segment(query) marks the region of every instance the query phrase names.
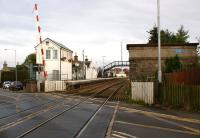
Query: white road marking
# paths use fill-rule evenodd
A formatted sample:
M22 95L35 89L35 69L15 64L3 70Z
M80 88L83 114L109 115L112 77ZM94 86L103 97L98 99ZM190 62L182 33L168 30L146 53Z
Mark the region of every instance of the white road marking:
M137 138L139 137L133 136L131 135L126 133L117 131L112 131L115 133L119 134L123 136L126 136L132 138Z
M111 120L106 134L106 138L110 138L112 130L112 129L116 115L118 109L119 103L119 101L118 101L115 107L115 109Z
M117 134L112 134L112 136L119 138L128 138Z

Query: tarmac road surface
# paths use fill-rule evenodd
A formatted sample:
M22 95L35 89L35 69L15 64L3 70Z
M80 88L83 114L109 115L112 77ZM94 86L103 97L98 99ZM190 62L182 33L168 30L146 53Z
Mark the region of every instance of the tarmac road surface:
M194 113L180 112L172 110L165 110L137 105L131 105L115 101L110 101L100 108L101 104L106 100L102 98L90 98L83 100L87 97L76 96L69 94L47 93L16 93L5 90L0 90L0 138L13 138L17 137L34 138L71 138L75 137L90 138L102 138L106 137L121 138L184 138L200 138L200 113Z

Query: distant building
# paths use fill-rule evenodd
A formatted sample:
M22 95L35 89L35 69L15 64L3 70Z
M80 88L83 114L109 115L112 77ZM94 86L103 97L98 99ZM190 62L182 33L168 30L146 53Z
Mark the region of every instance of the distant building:
M124 77L128 76L128 73L129 69L127 68L115 68L111 69L111 70L107 72L107 76L110 77Z
M8 67L8 65L6 61L4 61L3 68L2 67L1 71L14 71L16 69L13 67Z
M41 45L42 45L44 51L45 59L45 63L46 63L45 67L45 71L47 71L47 80L71 80L72 78L72 57L73 51L68 48L62 44L55 41L49 38L46 38L43 42L42 40L42 44L40 44L35 47L36 51L36 63L38 64L42 64ZM42 76L37 73L37 80L41 81L43 79Z
M129 52L130 72L129 72L131 80L136 80L142 76L151 77L149 78L154 77L157 72L158 68L158 48L157 44L127 44L127 49ZM185 65L189 65L191 63L197 62L197 51L196 51L198 43L187 43L185 44L161 44L161 57L162 67L164 67L164 62L166 58L173 57L176 55L178 55L180 57L180 61Z
M76 56L75 54L74 59L72 65L72 79L75 80L89 79L93 79L97 78L97 70L95 66L94 66L92 61L90 61L86 58L84 62L83 61L79 61L78 58L77 54Z
M0 71L0 84L2 80L3 82L2 77L2 73L5 72L14 72L15 70L15 68L13 67L8 67L8 65L6 61L5 60L2 68Z

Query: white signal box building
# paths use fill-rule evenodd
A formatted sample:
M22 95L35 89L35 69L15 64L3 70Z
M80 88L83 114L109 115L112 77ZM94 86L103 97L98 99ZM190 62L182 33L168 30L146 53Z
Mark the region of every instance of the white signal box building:
M71 80L72 78L72 57L73 51L68 48L62 44L55 41L49 38L46 38L46 39L42 41L42 44L40 44L35 47L36 51L36 63L38 64L42 64L42 60L41 45L44 51L44 56L46 65L45 66L45 71L47 71L47 75L46 80ZM44 81L44 77L38 73L37 74L37 80L40 82Z

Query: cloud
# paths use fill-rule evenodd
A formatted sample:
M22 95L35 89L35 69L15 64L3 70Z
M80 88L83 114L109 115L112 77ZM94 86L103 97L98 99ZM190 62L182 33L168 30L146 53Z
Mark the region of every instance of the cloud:
M93 59L97 60L100 64L102 61L102 55L106 56L105 61L109 62L120 59L120 42L123 41L124 59L128 61L128 54L126 48L126 43L147 43L148 34L146 31L156 24L156 0L79 0L58 0L54 1L42 0L38 0L40 24L42 28L42 38L49 37L67 46L75 52L79 53L80 56L82 49L85 49L86 54ZM4 48L16 48L18 52L18 59L21 63L29 53L34 52L34 47L36 44L37 39L34 14L32 13L34 1L30 0L22 0L18 1L10 0L0 0L0 16L1 20L0 25L0 67L4 60L13 61L12 54L7 59L7 55L9 52L5 54ZM200 2L199 0L188 1L188 0L169 0L165 1L161 1L161 27L164 29L168 28L170 30L175 31L180 25L184 25L189 31L190 39L191 43L196 41L195 37L200 35L200 31L199 27L200 21L200 12L199 8Z

